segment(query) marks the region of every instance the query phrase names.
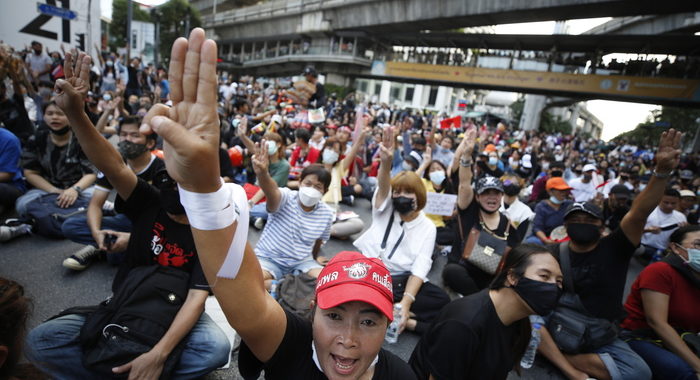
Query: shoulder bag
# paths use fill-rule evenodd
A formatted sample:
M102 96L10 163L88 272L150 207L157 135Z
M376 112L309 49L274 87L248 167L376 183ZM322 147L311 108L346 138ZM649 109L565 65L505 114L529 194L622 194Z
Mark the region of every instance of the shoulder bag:
M510 231L510 223L509 221L503 237L498 236L491 232L480 217L480 222L481 230L474 227L470 230L468 237L465 241L460 217L457 217L460 236L464 244L461 258L487 273L493 275L498 271L502 258L506 251L507 247L507 241Z

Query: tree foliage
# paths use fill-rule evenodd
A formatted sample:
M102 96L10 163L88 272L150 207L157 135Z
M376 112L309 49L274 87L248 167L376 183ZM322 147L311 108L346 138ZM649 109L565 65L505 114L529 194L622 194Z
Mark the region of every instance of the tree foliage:
M539 130L548 133L554 133L571 134L572 130L572 126L568 121L564 120L559 116L556 117L545 111L546 112L542 112L541 117Z
M160 31L159 51L162 62L165 63L169 62L170 52L172 45L177 38L189 34L189 30L185 30L186 26L185 20L189 19L189 29L201 26L201 17L198 10L192 7L187 0L171 0L157 8Z
M687 143L692 142L699 126L700 114L700 108L680 108L663 106L661 109L653 110L648 117L646 122L638 124L636 128L632 130L616 136L613 140L625 140L632 144L654 146L658 141L662 132L671 128L682 131L685 135L684 142Z
M127 0L113 0L112 21L109 27L110 37L109 45L111 50L116 51L116 49L125 47L127 42L127 19L128 7ZM151 22L150 15L139 8L138 4L134 3L132 5L132 19L138 21Z
M524 97L519 97L515 102L511 103L509 107L511 111L511 116L513 121L513 125L517 126L520 122L522 115L524 107L525 101Z

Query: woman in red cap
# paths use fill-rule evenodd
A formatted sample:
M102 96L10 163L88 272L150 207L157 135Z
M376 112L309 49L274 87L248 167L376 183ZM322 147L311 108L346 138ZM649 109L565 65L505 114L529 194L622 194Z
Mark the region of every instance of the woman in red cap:
M165 139L167 170L178 182L182 203L186 210L203 270L229 322L241 337L243 342L239 363L245 378L258 378L259 370L264 368L266 379L414 379L414 375L406 363L381 348L388 325L393 318L392 311L393 306L391 278L381 261L367 258L358 253L341 253L332 259L319 275L311 322L284 310L265 290L260 266L252 249L245 241L245 219L247 211L245 197L238 185L223 184L219 176L218 157L219 130L216 109L216 42L205 39L202 29L195 29L188 40L180 38L173 44L170 67L174 105L171 109L154 107L144 120L143 128L153 130ZM238 227L244 233L236 234Z

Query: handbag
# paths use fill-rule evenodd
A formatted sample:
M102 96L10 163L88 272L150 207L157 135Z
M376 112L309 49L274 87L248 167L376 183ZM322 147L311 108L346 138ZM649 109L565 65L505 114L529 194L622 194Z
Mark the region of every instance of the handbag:
M278 301L282 307L304 318L309 318L311 313L310 305L315 296L316 279L307 273L302 273L298 275L288 274L280 281L278 287L279 299Z
M151 350L162 338L168 330L187 297L190 274L180 269L156 265L132 268L114 296L101 303L95 311L87 316L80 332L80 341L82 348L82 361L85 368L112 378L126 378L129 374L116 375L112 372L112 368L126 364L142 354ZM185 342L184 338L170 354L164 364L160 379L169 379L180 358Z
M57 199L60 194L52 193L48 193L43 195L28 204L26 212L29 218L33 219L33 230L38 234L50 238L64 238L62 227L63 222L70 217L86 213L89 201L89 198L79 196L71 206L66 208L62 208L57 205Z
M480 216L480 225L481 229L472 228L464 245L462 253L462 258L486 273L493 275L497 272L501 264L502 258L508 248L507 241L510 231L510 223L508 223L503 237L497 236L486 227ZM460 236L464 242L461 218L458 218Z
M565 242L560 245L560 262L564 278L564 291L557 306L550 316L547 324L547 328L560 351L568 354L587 353L613 342L618 336L617 327L607 319L594 317L583 305L578 295L574 292L573 279L571 270L569 244Z

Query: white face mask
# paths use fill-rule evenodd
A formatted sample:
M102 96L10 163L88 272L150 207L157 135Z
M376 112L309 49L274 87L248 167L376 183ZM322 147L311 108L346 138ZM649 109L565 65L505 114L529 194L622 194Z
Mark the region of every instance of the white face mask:
M323 156L322 160L324 164L333 164L337 161L339 157L338 153L334 151L329 149L325 149L323 152Z
M276 142L272 141L267 141L268 149L268 154L271 156L276 154L278 150L278 147Z
M320 191L312 187L307 186L303 186L299 188L298 195L299 199L302 205L306 207L313 207L319 202L323 195Z
M446 177L445 172L441 170L436 171L432 172L429 175L430 179L433 184L440 185L442 184Z
M413 171L413 169L412 165L405 161L403 161L402 164L402 169L405 171Z

